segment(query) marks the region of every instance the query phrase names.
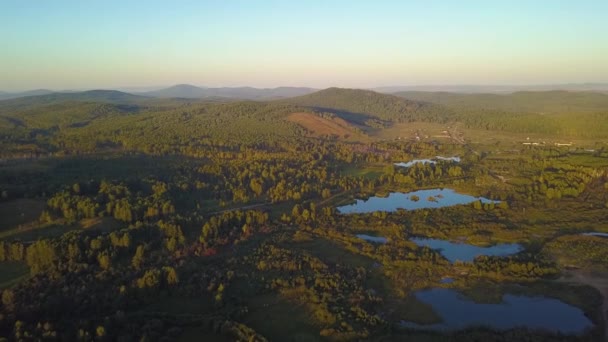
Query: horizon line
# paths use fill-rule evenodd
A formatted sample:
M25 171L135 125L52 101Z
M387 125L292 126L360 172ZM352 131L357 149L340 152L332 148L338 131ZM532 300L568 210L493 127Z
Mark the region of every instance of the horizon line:
M303 85L252 86L253 85L233 85L209 86L190 83L178 83L167 85L143 86L145 85L131 85L103 87L66 88L62 89L42 87L14 90L10 90L0 89L0 92L11 94L16 94L41 90L55 92L59 93L64 92L80 92L98 90L115 90L122 91L128 89L137 90L137 92L146 92L160 90L178 86L191 86L206 89L229 88L227 89L241 88L264 89L291 88L306 88L318 90L333 88L354 89L371 90L389 88L420 88L443 87L472 87L489 88L493 87L500 88L537 87L553 87L576 86L604 86L608 88L608 81L604 82L575 82L553 83L450 83L402 84L359 87L334 85L323 87L318 87Z

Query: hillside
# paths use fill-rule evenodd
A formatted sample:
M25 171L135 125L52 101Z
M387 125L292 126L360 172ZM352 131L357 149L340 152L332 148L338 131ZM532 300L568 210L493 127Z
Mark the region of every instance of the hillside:
M79 150L83 145L102 146L109 141L116 145L131 146L143 145L149 138L167 145L176 139L189 143L203 137L216 139L256 143L304 136L323 137L331 136L349 140L365 141L373 137L382 138L385 129L399 123L423 122L444 124L461 123L463 128L478 130L557 135L561 138L570 137L602 138L607 136L608 114L587 112L591 107L602 108L601 96L591 96L575 101L570 97L573 113L556 113L552 115L531 112L507 111L503 109L507 104L501 95L477 94L480 99L469 107L464 105L447 105L440 101L430 103L434 95L419 92L414 100L364 90L331 88L303 96L266 102L258 101L238 101L222 102L199 99L164 99L145 97L114 91L94 91L78 93L60 93L0 101L0 131L10 142L27 141L38 146L52 149L57 148L56 141ZM520 93L507 98L516 97L522 102L539 106L540 100L524 102L524 98L539 99L550 94ZM459 97L474 101L476 97L457 94L447 94L453 104ZM583 100L593 98L595 102ZM437 97L445 96L440 92Z
M518 92L532 92L555 91L584 92L591 92L608 93L608 83L564 83L562 84L548 84L526 85L494 85L472 84L468 85L464 84L446 85L436 84L438 85L419 85L397 86L386 86L373 88L372 90L383 93L414 92L443 92L465 94L510 94Z
M27 91L14 93L4 92L0 92L0 101L3 100L18 98L30 96L34 96L45 95L53 93L53 91L45 89L35 89L37 90L33 90Z
M31 96L0 101L0 115L6 114L11 112L43 106L68 102L91 102L117 104L142 104L151 99L145 97L112 90L91 90L91 91L67 93L54 93L45 95Z
M74 127L86 125L92 120L108 116L134 114L140 112L140 107L132 105L69 101L64 102L5 112L0 115L0 128L8 129L15 128L38 129L64 128L69 126Z
M430 92L408 91L393 94L411 100L433 103L459 109L490 109L508 112L519 112L545 114L576 113L594 113L608 110L608 94L593 92L547 91L540 91L536 92L528 91L517 92L510 94L468 94L445 92Z
M145 96L167 98L199 98L204 97L205 89L191 85L187 84L179 84L166 88L148 92L140 93L141 95Z
M361 130L350 123L336 116L330 115L321 116L321 115L309 113L292 113L287 118L288 121L295 123L304 128L313 136L333 136L343 138L355 137L360 138L364 137L364 134Z
M391 95L378 93L373 91L357 89L330 88L310 94L285 100L285 102L314 108L318 110L335 113L344 119L361 124L370 119L377 119L396 122L429 121L434 122L446 122L449 116L447 111L443 111L438 106L418 101L410 100Z

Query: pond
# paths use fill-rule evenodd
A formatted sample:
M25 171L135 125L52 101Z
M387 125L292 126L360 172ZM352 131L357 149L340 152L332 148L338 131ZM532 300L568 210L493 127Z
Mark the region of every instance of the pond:
M388 238L384 237L373 236L364 234L356 234L356 237L365 240L369 242L378 243L384 244L388 242Z
M501 303L495 304L477 303L452 289L436 288L415 292L417 299L432 306L434 311L441 317L442 323L423 325L411 322L402 322L402 326L423 329L457 330L472 326L487 326L500 330L522 327L545 330L567 334L578 334L593 326L592 322L585 316L582 310L556 299L544 297L532 297L508 294L504 295Z
M365 200L356 199L356 203L338 207L338 211L343 214L356 213L368 213L376 211L384 211L393 212L399 209L413 210L427 208L438 208L451 206L471 203L479 200L483 203L500 203L500 201L494 201L486 198L457 193L455 190L446 188L442 189L434 189L420 190L407 193L393 192L386 197L379 197L375 196Z
M446 161L459 162L461 161L460 157L455 156L453 157L448 157L436 156L435 158L431 159L415 159L411 161L407 162L394 163L395 166L402 167L410 167L416 164L434 164L438 162L439 161Z
M589 236L606 237L608 237L608 233L596 232L588 232L586 233L582 233L582 235Z
M473 261L475 257L483 255L494 256L506 256L518 253L523 249L519 244L502 243L487 247L481 247L459 242L453 242L445 240L428 238L421 238L415 237L410 239L414 243L419 246L425 246L438 251L447 259L452 263L457 260L467 262Z

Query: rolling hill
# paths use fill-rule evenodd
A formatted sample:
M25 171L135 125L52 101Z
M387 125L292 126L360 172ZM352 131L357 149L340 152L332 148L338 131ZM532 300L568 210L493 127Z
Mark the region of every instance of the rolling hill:
M140 112L140 107L133 105L88 102L66 101L67 102L56 103L17 110L0 112L0 128L6 129L15 128L38 129L46 129L71 126L74 127L81 127L86 125L92 120L112 116L134 114Z
M595 109L608 108L603 102L608 96L594 93L542 92L523 92L510 95L477 94L469 95L446 93L399 93L407 98L374 92L369 90L330 88L306 95L271 101L211 101L207 99L159 98L147 97L116 91L99 90L75 93L57 93L0 101L0 128L3 134L20 134L21 138L28 139L39 134L50 137L60 134L86 141L86 137L96 134L116 140L136 138L146 140L153 136L162 136L164 140L176 135L187 137L220 137L224 139L259 141L264 137L281 137L312 136L317 137L336 136L342 139L367 140L380 135L385 128L401 126L396 123L424 122L444 124L461 123L464 128L523 133L538 133L574 137L581 136L597 138L606 137L608 122L607 112L594 112ZM572 113L556 113L549 115L531 111L541 109L551 113L546 101L561 101L564 107L572 106Z
M90 102L120 104L141 104L151 99L145 97L112 90L90 90L92 91L61 93L55 93L43 95L23 97L19 98L0 101L0 114L7 112L40 106L55 104L71 101L74 102Z
M325 111L337 114L343 119L360 124L364 124L370 120L377 120L397 122L425 121L444 122L450 117L448 112L433 104L401 98L393 95L383 94L368 90L335 88L329 88L310 94L285 100L284 101L289 103L313 108L320 111Z
M0 92L0 101L3 100L13 99L18 98L31 96L35 96L51 94L53 93L53 91L45 89L35 89L37 90L33 90L15 93L4 92Z
M199 98L204 97L205 89L203 88L187 84L180 84L163 89L140 93L139 94L146 96L154 97L167 98Z
M468 94L444 92L429 92L407 91L393 94L410 100L427 102L458 109L489 109L510 112L545 114L574 113L585 113L606 112L608 108L608 94L593 92L547 91L539 91L535 92L529 91L516 92L511 94Z

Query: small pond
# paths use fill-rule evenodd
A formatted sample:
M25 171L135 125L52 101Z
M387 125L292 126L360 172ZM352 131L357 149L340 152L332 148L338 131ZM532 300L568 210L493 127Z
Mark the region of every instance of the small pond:
M388 242L388 238L384 237L373 236L364 234L356 234L356 238L357 237L366 241L375 243L379 243L384 244Z
M457 260L467 262L473 261L475 257L483 255L494 256L506 256L518 253L523 249L519 244L502 243L487 247L480 247L465 243L453 242L445 240L428 238L421 238L415 237L410 239L414 243L419 246L425 246L438 251L447 259L452 263Z
M582 233L582 235L589 236L606 237L608 237L608 233L596 232L588 232L586 233Z
M394 163L395 166L402 167L410 167L416 164L434 164L438 162L439 161L446 161L459 162L461 161L460 157L455 156L453 157L446 157L438 156L432 159L415 159L411 161L407 162Z
M439 189L434 189L420 190L407 193L393 192L386 197L379 197L375 196L365 200L358 199L354 204L341 206L337 208L339 212L343 214L356 213L368 213L376 211L382 211L393 212L399 209L413 210L427 208L438 208L471 203L479 200L483 203L500 203L500 201L494 201L486 198L457 193L455 190L447 188Z
M402 322L403 326L408 327L424 329L457 330L472 326L487 326L501 330L522 327L545 330L567 334L578 334L593 326L592 322L586 317L581 309L552 298L542 297L532 297L508 294L503 296L502 303L496 304L487 304L477 303L452 289L436 288L415 292L417 299L432 306L434 311L442 318L442 323L423 325L410 322Z

